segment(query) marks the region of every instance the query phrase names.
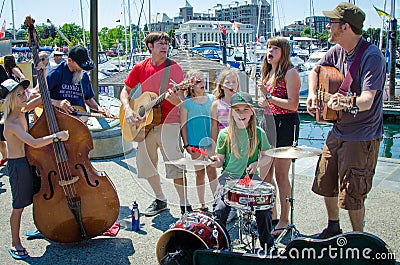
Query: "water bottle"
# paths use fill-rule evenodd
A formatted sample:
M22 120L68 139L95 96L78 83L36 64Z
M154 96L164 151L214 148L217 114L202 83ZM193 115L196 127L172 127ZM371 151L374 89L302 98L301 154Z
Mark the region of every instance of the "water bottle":
M140 229L140 215L138 205L136 201L135 200L132 206L131 214L132 218L132 231L139 231Z
M114 97L114 86L109 86L108 89L108 94L110 97Z

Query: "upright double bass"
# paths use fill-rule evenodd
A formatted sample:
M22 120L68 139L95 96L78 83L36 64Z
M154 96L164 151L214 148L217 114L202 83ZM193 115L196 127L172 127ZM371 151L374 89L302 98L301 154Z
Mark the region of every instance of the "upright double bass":
M91 238L101 234L113 225L119 214L119 201L115 187L105 172L96 171L90 162L88 155L93 146L92 138L89 130L83 122L72 116L59 111L52 106L48 89L43 70L38 70L38 80L44 108L45 115L41 115L29 131L32 136L36 138L55 133L61 130L69 130L69 140L64 142L56 141L52 144L37 149L27 146L26 153L29 163L37 168L41 181L40 191L33 196L33 215L35 224L39 231L49 240L66 243L79 241ZM24 20L29 32L29 40L36 66L39 62L38 51L39 46L33 19L29 16Z

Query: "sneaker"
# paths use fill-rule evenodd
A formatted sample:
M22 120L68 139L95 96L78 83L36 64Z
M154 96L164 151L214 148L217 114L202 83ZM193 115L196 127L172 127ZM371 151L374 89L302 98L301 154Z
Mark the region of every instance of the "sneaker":
M334 231L328 230L326 227L322 232L312 237L315 239L326 239L334 236L339 235L343 233L342 230L343 229L336 230L338 231Z
M166 210L167 208L167 203L166 201L162 201L158 199L157 199L153 201L153 203L142 213L146 216L153 216L157 214L162 211Z
M236 209L232 208L231 209L228 216L227 221L227 223L231 223L233 221L238 218L237 211Z
M186 212L188 213L193 212L192 206L191 205L187 205L186 208ZM185 215L185 206L180 206L182 216L184 213Z

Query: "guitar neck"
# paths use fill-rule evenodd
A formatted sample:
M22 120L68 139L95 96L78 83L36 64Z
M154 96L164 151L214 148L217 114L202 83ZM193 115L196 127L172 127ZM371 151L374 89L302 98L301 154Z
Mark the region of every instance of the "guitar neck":
M118 117L109 117L103 114L99 113L94 113L88 112L76 111L78 112L74 112L71 114L78 116L84 116L100 118L105 118L118 119Z

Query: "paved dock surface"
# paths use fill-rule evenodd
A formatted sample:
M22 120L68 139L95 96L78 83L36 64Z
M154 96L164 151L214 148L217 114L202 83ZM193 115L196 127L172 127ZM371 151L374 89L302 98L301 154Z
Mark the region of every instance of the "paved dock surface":
M21 236L23 244L30 253L30 257L24 261L14 261L7 251L10 241L9 215L11 210L11 197L9 180L5 167L0 168L0 205L1 209L0 222L2 228L0 254L0 264L135 264L144 265L157 263L155 247L160 237L170 226L180 218L180 210L176 203L178 198L170 180L162 179L164 191L168 198L169 209L154 217L141 217L141 230L137 232L131 232L130 207L134 200L138 201L140 210L144 210L152 201L151 193L146 182L142 180L138 180L136 175L135 150L125 157L120 157L112 159L92 161L93 166L99 170L104 170L112 180L118 192L121 206L118 220L121 224L121 229L116 237L101 236L85 242L66 244L50 242L44 239L27 240L23 233L36 230L32 218L32 206L26 208L23 214L21 230ZM366 203L366 220L365 231L380 237L392 249L396 256L396 260L400 261L400 228L399 224L400 186L400 161L395 159L379 159L373 186ZM309 235L319 232L325 227L327 218L322 197L318 196L311 192L311 186L317 157L296 159L295 167L296 171L295 184L295 224L302 234ZM189 200L194 206L197 202L197 197L194 185L195 178L192 170L189 170L188 176L189 188ZM341 225L344 232L352 231L346 211L340 210ZM234 242L237 237L237 229L232 229L231 238ZM210 191L207 185L208 206L211 207L211 200ZM159 162L159 171L164 172L163 162Z

